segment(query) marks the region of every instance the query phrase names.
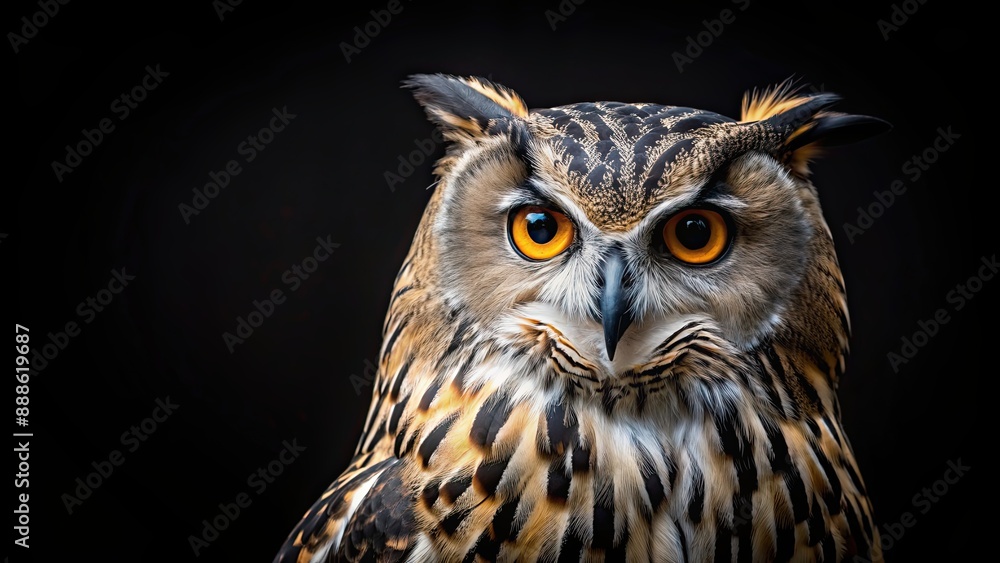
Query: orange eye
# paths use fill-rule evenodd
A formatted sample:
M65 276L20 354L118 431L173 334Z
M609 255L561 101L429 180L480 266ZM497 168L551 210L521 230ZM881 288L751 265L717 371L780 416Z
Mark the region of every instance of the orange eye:
M538 206L525 206L515 211L511 217L509 227L509 235L512 246L524 257L530 260L539 261L551 259L565 250L574 241L574 228L572 223L563 213Z
M681 211L670 218L663 227L662 236L668 252L682 262L699 265L711 262L723 255L728 248L730 240L727 222L718 212L705 209L690 209Z

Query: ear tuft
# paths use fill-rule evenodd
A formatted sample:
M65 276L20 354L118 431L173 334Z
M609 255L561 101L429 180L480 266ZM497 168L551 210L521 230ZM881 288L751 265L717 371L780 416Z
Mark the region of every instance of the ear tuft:
M787 80L777 86L759 93L755 91L746 93L742 103L741 122L763 121L773 130L783 135L783 141L777 149L778 154L796 174L804 177L809 175L808 164L822 153L822 148L856 142L889 131L892 126L887 122L877 118L861 115L850 115L830 111L827 109L839 100L839 96L830 93L800 94L798 89Z
M834 146L853 143L890 131L893 127L887 122L878 118L862 115L852 115L833 112L821 112L814 117L808 128L801 128L790 136L786 143L787 147L791 150L795 150L808 144L819 142L824 146Z
M459 78L459 80L486 96L516 117L523 118L528 118L528 109L522 98L515 92L505 86L477 77Z
M415 98L425 109L430 119L441 127L446 137L452 140L475 139L489 134L490 121L528 118L528 109L521 97L509 88L478 77L459 77L442 74L420 74L411 76L402 86L413 89Z
M787 79L781 83L759 92L755 89L744 94L741 106L741 122L747 122L760 121L784 112L800 105L809 100L809 96L799 95L800 86L795 86L791 79Z

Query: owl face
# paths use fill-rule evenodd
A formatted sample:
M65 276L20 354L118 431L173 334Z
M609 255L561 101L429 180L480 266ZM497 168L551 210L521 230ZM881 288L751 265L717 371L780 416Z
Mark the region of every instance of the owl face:
M591 103L528 111L518 96L506 88L476 79L418 76L411 83L419 100L453 143L439 166L441 197L429 213L440 293L452 309L464 311L502 339L516 340L543 326L589 363L613 377L651 359L666 337L693 320L711 327L736 349L747 350L780 331L816 329L815 345L820 348L844 337L822 334L824 324L844 318L839 312L824 320L806 305L805 293L823 290L812 281L837 263L806 164L822 140L841 142L878 132L885 124L871 118L826 113L835 96L798 97L782 88L745 101L742 121L694 109L651 104ZM826 298L837 311L842 287L833 283Z

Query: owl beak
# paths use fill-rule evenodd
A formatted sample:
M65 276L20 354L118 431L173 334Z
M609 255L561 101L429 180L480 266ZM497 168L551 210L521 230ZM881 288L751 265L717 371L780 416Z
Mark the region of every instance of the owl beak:
M604 263L603 285L599 303L607 353L609 360L613 360L618 343L621 337L632 322L632 318L625 289L626 281L626 272L624 255L621 249L615 248L607 256Z

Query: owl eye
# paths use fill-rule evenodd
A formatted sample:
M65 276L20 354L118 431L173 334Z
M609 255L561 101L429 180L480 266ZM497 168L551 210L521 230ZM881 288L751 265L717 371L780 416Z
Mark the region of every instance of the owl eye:
M729 225L720 213L707 209L686 209L672 216L664 225L662 231L663 242L667 250L672 256L685 263L699 265L709 263L721 257L730 246Z
M572 222L563 213L550 209L538 206L525 206L514 211L511 216L508 232L511 244L515 250L525 258L534 261L548 260L563 252L574 240L574 228Z

